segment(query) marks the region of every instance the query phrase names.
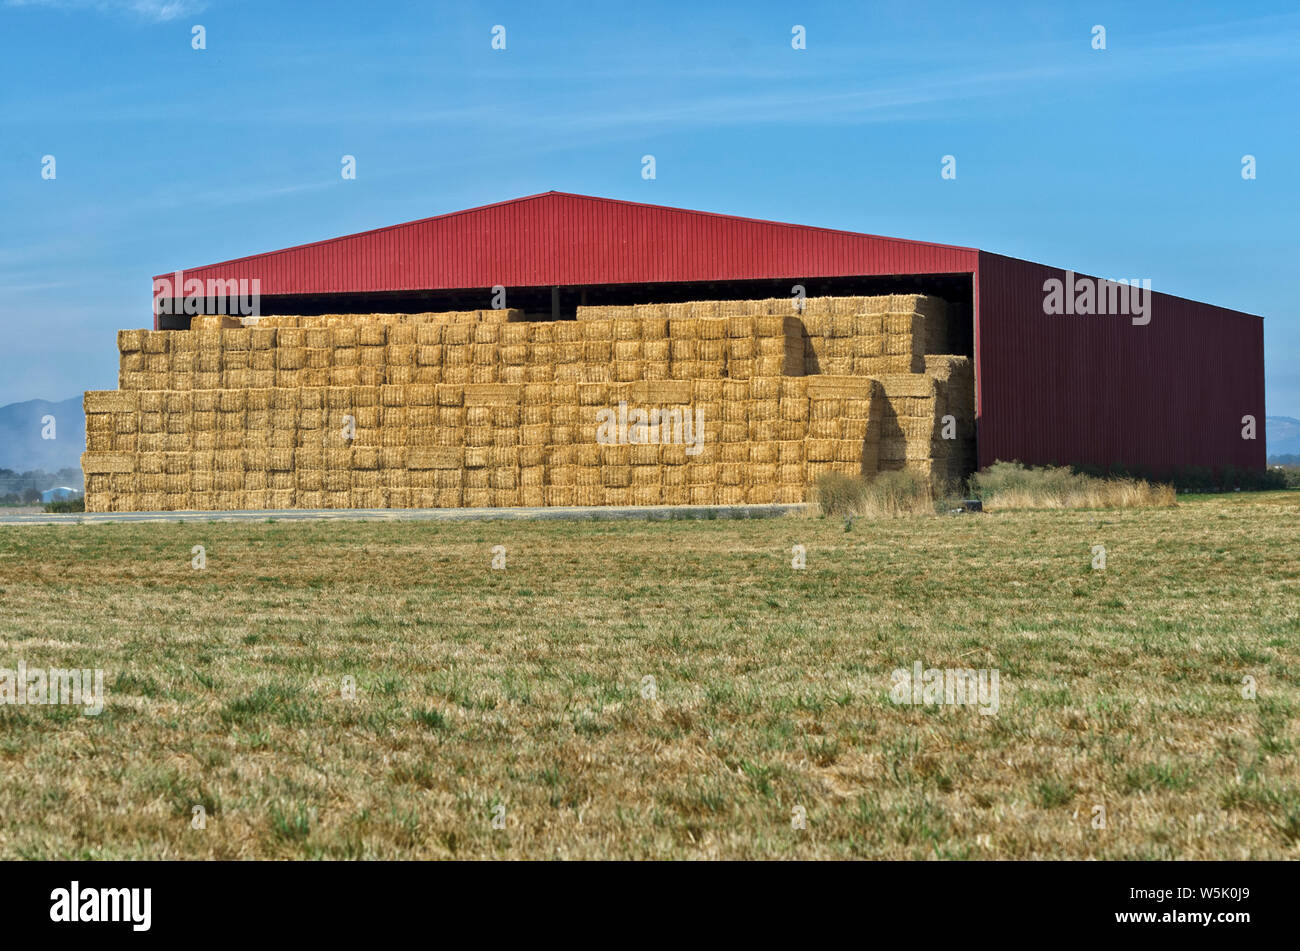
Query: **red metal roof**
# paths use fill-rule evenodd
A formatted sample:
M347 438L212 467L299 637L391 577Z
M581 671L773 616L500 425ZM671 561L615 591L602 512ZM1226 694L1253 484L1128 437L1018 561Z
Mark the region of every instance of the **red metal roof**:
M736 280L908 274L974 273L978 254L971 249L551 191L356 234L184 270L184 278L260 279L262 295L309 294L534 286Z

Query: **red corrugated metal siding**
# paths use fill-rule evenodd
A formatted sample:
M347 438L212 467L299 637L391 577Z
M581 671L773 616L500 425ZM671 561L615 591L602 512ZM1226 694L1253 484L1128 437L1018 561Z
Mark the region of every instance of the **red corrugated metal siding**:
M968 249L553 192L531 197L184 271L184 278L260 278L263 295L531 286L739 280L932 273L974 273L978 252Z
M1263 333L1260 317L1153 292L1150 324L1137 327L1125 316L1050 316L1043 313L1045 280L1064 277L1065 271L980 251L977 284L978 455L981 468L997 460L1018 460L1026 464L1073 463L1141 467L1160 474L1185 465L1262 468L1265 463ZM1259 434L1254 441L1241 439L1242 416L1254 415Z

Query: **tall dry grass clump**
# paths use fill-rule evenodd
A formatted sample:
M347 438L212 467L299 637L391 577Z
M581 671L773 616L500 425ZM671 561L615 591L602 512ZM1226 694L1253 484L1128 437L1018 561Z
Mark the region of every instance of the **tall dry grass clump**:
M879 473L871 479L831 472L816 480L812 489L816 510L826 516L857 516L871 518L886 518L935 513L935 506L928 478L917 473L904 470Z
M981 499L986 510L1125 508L1169 507L1177 504L1174 486L1129 478L1104 479L1075 472L1067 467L1030 468L1014 462L1000 462L971 476L972 493Z

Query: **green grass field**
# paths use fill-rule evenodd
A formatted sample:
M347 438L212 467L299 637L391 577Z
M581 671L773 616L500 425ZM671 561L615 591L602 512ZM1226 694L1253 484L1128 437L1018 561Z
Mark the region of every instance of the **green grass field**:
M677 522L291 523L0 527L0 665L103 668L109 701L98 718L69 707L0 705L0 858L1276 858L1300 856L1300 543L1300 492L1190 498L1171 509L1031 512L844 522L814 518ZM891 670L922 665L999 670L999 713L986 717L973 707L895 705L889 697ZM791 569L793 545L806 546L807 569ZM207 568L191 568L192 546L206 546ZM494 545L506 547L506 569L491 570ZM1106 570L1091 568L1095 544L1106 546ZM356 700L343 698L344 676L356 678ZM204 806L207 828L192 828L195 804Z

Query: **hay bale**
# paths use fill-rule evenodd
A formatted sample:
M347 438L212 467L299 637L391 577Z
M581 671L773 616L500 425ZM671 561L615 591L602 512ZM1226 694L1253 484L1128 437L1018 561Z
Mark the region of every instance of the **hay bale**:
M808 378L806 393L810 399L844 399L848 398L865 399L873 399L880 391L880 384L873 379L850 376L840 376L821 375Z
M119 353L123 355L142 351L145 331L136 329L118 331L117 338Z
M83 398L83 407L86 414L99 413L136 413L138 406L138 395L134 392L108 391L86 391Z
M487 384L469 384L463 387L463 400L465 406L518 405L522 396L522 386L515 384L485 383Z
M695 396L695 382L688 380L649 380L635 383L631 391L631 399L638 403L658 405L685 404L690 403Z
M224 329L237 329L243 326L241 320L237 317L229 315L200 315L192 318L190 324L190 331L216 331Z
M902 397L933 399L937 391L936 381L934 377L923 374L905 373L907 374L882 374L876 377L883 389L885 395L891 400Z
M465 452L459 447L443 447L435 446L422 448L408 448L406 456L406 468L410 470L426 470L459 469L465 464Z
M119 452L88 452L81 455L82 472L87 475L94 474L129 474L135 471L135 455L131 453Z

